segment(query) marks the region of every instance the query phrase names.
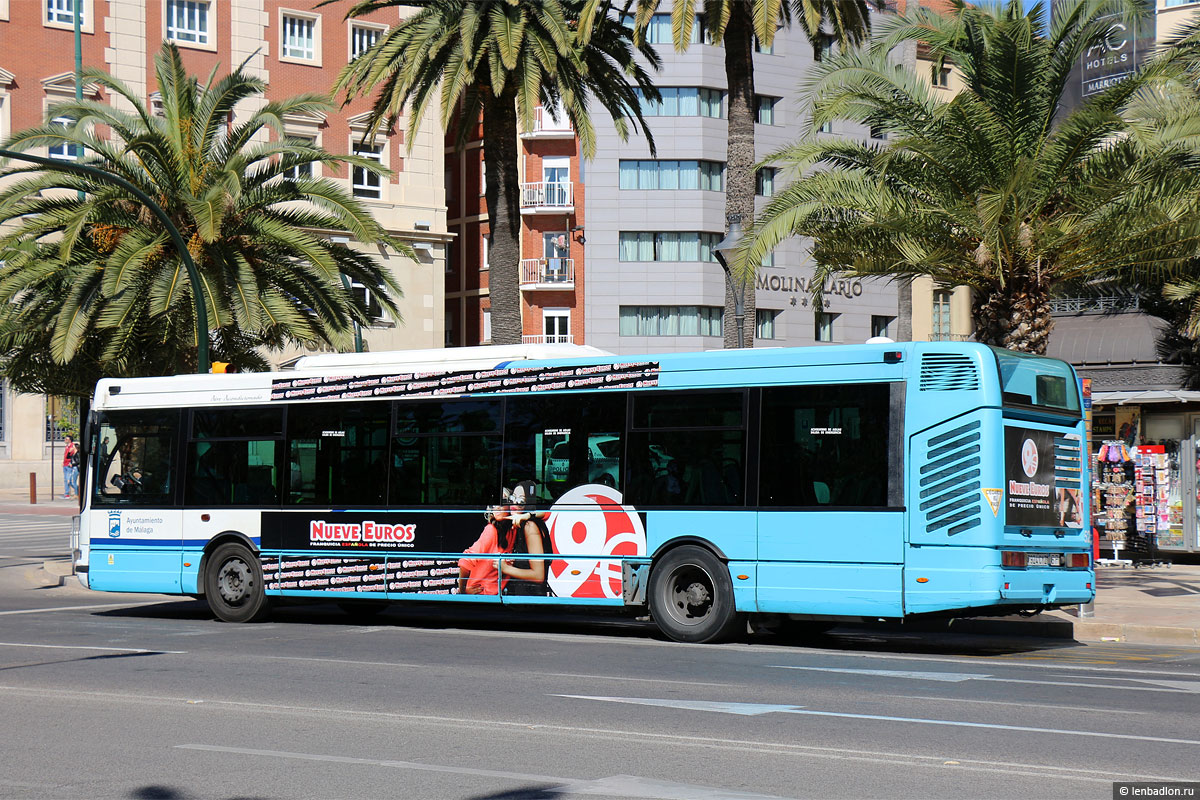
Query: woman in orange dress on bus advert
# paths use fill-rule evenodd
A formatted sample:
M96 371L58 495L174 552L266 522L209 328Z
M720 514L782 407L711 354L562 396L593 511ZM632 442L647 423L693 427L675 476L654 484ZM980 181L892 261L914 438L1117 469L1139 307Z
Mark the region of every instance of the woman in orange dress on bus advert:
M499 584L498 559L486 556L489 554L504 554L512 551L512 525L507 508L501 505L491 507L485 513L486 525L478 539L464 551L465 554L482 556L477 558L463 558L459 560L458 594L499 595Z

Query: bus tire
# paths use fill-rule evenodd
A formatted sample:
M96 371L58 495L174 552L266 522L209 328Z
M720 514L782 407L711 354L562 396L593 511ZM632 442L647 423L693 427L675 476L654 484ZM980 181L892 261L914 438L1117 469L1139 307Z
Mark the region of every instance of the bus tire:
M724 563L708 550L698 546L682 546L665 554L651 571L648 598L651 615L661 631L675 641L695 643L715 642L727 639L744 626L743 618L735 609L732 580Z
M217 547L208 559L208 567L205 574L205 597L210 608L217 618L226 622L250 622L262 619L269 610L261 567L257 556L242 544L230 542Z

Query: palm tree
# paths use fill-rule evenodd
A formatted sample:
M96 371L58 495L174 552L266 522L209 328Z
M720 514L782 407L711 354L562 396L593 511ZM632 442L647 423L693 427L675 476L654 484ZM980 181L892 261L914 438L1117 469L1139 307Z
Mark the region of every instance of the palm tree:
M371 49L344 68L334 90L345 92L346 100L376 91L370 131L391 129L407 112L409 148L433 101L438 101L442 127L456 130L460 146L481 121L486 178L485 198L491 235L489 281L493 341L499 344L519 344L522 332L519 287L520 238L518 128L531 129L536 106L562 110L575 128L585 158L595 156L595 130L589 115L589 99L606 108L623 140L633 127L646 131L633 84L653 98L659 97L646 71L635 61L631 32L609 13L609 0L363 0L350 8L346 18L365 16L386 7L417 6L417 12L383 34ZM655 68L660 62L652 49L642 46L639 53Z
M799 24L817 53L824 52L827 35L843 45L859 45L871 30L867 0L674 0L672 7L672 32L676 50L681 53L688 48L697 16L700 12L714 42L721 42L724 48L728 99L728 130L725 185L727 229L731 220L751 221L755 214L755 124L757 116L753 59L755 40L767 46L772 45L779 25ZM737 347L734 290L731 283L727 285L724 316L724 347ZM743 342L753 345L755 331L755 299L752 279L748 283L743 273L742 285L751 287L745 293ZM662 0L636 0L635 28L640 41ZM870 4L882 8L882 0Z
M1198 174L1189 148L1158 142L1136 131L1137 108L1156 92L1169 91L1177 68L1171 54L1065 112L1060 105L1073 65L1109 32L1114 12L1132 13L1129 4L1100 0L1071 0L1060 5L1047 31L1042 4L1026 13L1020 0L972 7L959 0L945 17L920 9L887 25L866 53L845 53L822 65L811 81L814 126L842 117L886 129L887 146L821 139L810 133L774 158L801 176L766 206L743 257L751 264L789 235L813 237L816 285L837 274L905 278L927 274L938 282L971 287L977 340L1033 353L1044 353L1052 324L1049 301L1056 287L1129 273L1160 274L1182 264L1196 250ZM935 97L927 79L889 64L887 54L898 42L924 40L935 58L951 61L961 70L967 87L947 103Z
M204 84L186 73L177 48L167 43L156 57L156 76L162 99L161 115L154 114L134 91L106 73L88 72L86 80L124 98L134 110L130 114L96 101L71 101L51 107L47 116L76 120L68 129L52 124L15 133L4 146L17 151L47 146L125 179L159 202L181 233L199 270L211 331L197 331L191 285L164 228L135 197L117 185L51 167L16 167L1 173L12 180L0 192L0 223L7 223L0 252L10 251L0 275L0 353L12 379L36 385L39 372L64 377L75 372L86 378L161 374L195 369L198 336L210 337L215 356L242 366L264 365L254 348L313 342L344 348L356 323L369 321L367 305L342 286L342 274L359 283L380 307L395 315L396 280L373 259L314 231L346 233L362 242L383 243L411 257L411 249L389 237L358 202L332 180L308 177L315 162L335 169L344 162L370 170L378 168L370 160L332 155L317 146L283 137L283 116L326 109L329 103L314 94L266 104L243 119L231 122L235 105L264 93L266 83L239 70ZM95 128L111 130L112 138L99 138Z

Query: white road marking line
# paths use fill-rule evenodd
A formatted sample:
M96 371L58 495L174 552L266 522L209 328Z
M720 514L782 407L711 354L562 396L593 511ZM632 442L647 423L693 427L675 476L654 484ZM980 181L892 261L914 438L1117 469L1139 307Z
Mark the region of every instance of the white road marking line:
M680 680L644 678L638 678L627 676L620 676L530 671L522 674L550 677L572 678L596 680L661 683L675 685L726 687L727 683L714 683ZM396 662L386 662L310 657L280 656L266 655L261 658L273 660L314 662L366 666L376 666L427 669L427 664Z
M777 713L852 719L987 729L1138 741L1146 741L1200 746L1200 740L1194 740L1077 730L1047 728L924 718L903 717L814 710L801 707L764 704L734 703L702 701L681 701L662 699L567 695L555 695L560 697L607 702L622 703L745 715ZM754 706L759 706L761 710L754 710Z
M0 616L45 613L63 611L86 610L121 607L135 607L142 604L127 602L123 603L98 604L34 609L24 609L4 611L0 611Z
M193 744L175 745L178 749L302 760L363 766L374 766L497 779L504 779L525 783L549 783L548 791L572 794L605 794L616 793L623 797L651 800L783 800L777 796L742 792L622 775L594 780L571 779L562 777L458 766L449 766L416 762L364 758Z
M0 647L16 647L96 651L147 654L185 654L189 651L167 651L136 648L129 648L94 646L53 645L49 644L4 642L0 642Z
M1006 683L1029 684L1049 686L1066 686L1102 689L1118 689L1136 691L1167 692L1200 692L1200 682L1134 679L1122 679L1159 684L1159 686L1136 686L1125 684L1112 685L1082 682L1037 680L995 677L987 674L973 673L934 672L894 670L873 670L842 668L782 665L769 665L773 668L884 677L889 677L944 682L984 681Z
M939 703L950 702L1011 706L1027 709L1031 708L1031 703L1027 702L997 701L939 696L884 695L891 698L904 699L933 700ZM1111 714L1140 715L1152 715L1157 712L1146 712L1130 710L1112 709L1099 706L1084 707L1063 705L1046 704L1038 702L1035 707L1039 709L1052 709Z

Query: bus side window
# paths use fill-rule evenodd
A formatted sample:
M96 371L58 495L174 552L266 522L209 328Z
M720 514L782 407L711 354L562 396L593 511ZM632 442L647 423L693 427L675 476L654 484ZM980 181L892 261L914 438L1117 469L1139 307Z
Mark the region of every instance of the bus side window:
M882 507L887 506L890 384L765 387L762 392L762 428L759 472L760 504L764 506L787 506Z
M521 481L534 480L540 503L552 502L572 488L587 484L598 484L621 491L624 484L626 392L596 392L584 400L573 394L514 397L509 399L505 416L504 486L511 488Z
M693 506L739 506L745 503L745 391L737 390L714 392L651 392L635 395L633 407L633 431L630 435L630 466L632 502L644 505Z
M193 412L188 451L185 504L196 506L227 506L279 505L280 465L283 461L283 414L281 408L223 409L199 409Z
M386 494L388 439L391 406L389 402L377 401L353 404L339 403L291 406L288 415L288 471L285 476L286 490L287 503L329 506L347 506L384 503Z
M396 403L388 492L390 505L411 507L428 504L476 506L481 509L497 501L500 495L501 425L501 400L462 399L458 400L417 400Z
M174 504L174 456L179 414L175 412L151 413L110 412L102 415L93 444L93 503L99 505L170 506Z

